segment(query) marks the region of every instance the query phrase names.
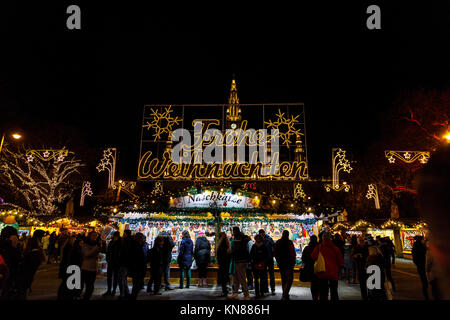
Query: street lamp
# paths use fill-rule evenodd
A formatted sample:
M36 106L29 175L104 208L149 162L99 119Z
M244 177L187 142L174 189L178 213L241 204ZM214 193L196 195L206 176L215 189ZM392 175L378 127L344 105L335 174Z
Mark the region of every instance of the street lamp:
M13 133L11 136L12 138L16 140L20 140L22 137L23 136L18 133ZM0 152L1 152L3 147L5 138L5 134L3 134L2 137L0 144Z
M450 143L450 133L448 130L444 136L444 140L445 139L447 143Z

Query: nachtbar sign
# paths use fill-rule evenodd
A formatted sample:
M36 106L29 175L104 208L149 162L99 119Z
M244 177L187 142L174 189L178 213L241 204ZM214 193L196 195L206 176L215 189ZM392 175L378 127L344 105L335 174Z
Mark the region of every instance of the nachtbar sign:
M183 208L208 208L212 207L225 208L254 208L259 206L259 198L252 198L235 194L224 192L226 193L221 193L214 191L206 192L199 194L180 197L170 200L170 207Z

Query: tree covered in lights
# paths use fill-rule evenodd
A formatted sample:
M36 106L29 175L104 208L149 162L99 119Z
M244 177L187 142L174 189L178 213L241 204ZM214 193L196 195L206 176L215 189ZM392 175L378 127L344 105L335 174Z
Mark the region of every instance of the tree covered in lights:
M26 156L26 152L22 151L14 152L5 148L2 152L0 164L0 180L2 183L2 187L14 195L16 202L20 203L29 210L39 214L54 215L60 212L59 206L72 195L75 188L74 180L80 174L79 170L83 165L80 160L76 159L74 153L69 151L66 157L55 157L47 161L42 160L36 157L32 158Z

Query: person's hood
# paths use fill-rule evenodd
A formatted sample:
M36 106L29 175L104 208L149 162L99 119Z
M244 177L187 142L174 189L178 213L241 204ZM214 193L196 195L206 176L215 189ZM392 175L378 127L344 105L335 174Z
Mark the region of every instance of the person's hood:
M321 244L322 246L326 247L330 247L335 246L335 245L332 240L323 240Z

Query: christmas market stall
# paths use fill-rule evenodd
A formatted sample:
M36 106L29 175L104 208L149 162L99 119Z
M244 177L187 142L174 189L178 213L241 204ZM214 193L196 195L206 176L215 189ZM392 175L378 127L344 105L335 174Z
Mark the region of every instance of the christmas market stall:
M266 214L262 213L252 214L222 212L221 215L221 231L226 232L229 237L231 237L232 231L232 227L239 226L243 233L248 235L252 238L262 229L275 241L280 240L283 230L288 230L292 241L293 241L296 253L296 264L301 264L301 255L304 248L308 243L311 235L320 233L316 217L312 214L305 214L301 215L291 214Z
M34 229L44 225L44 223L40 220L31 215L29 212L17 206L10 204L6 204L4 203L0 205L0 231L7 226L12 226L18 230L19 236L32 234Z
M216 219L210 212L204 213L198 213L190 215L175 213L166 213L160 212L151 213L129 212L125 213L119 212L110 219L117 223L119 231L122 235L124 230L131 230L135 232L140 232L144 234L148 243L152 247L155 238L164 231L170 233L175 244L172 254L172 263L176 263L176 258L178 255L179 244L182 239L182 232L185 230L189 231L191 238L194 242L199 235L203 233L210 242L212 251L210 255L214 255L215 251Z
M405 258L412 258L411 251L414 244L414 236L425 236L428 225L424 222L418 222L409 227L404 226L400 229L400 233L402 253Z

